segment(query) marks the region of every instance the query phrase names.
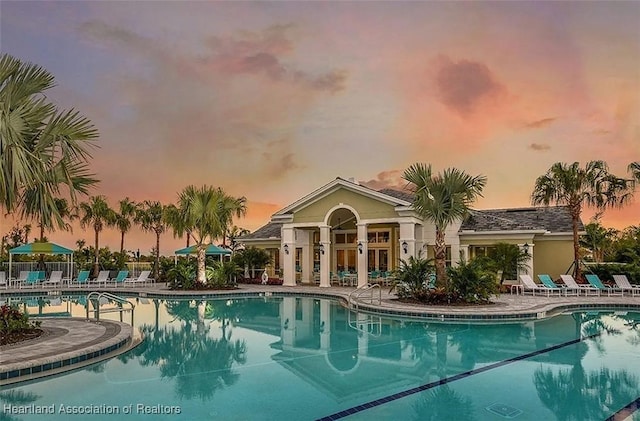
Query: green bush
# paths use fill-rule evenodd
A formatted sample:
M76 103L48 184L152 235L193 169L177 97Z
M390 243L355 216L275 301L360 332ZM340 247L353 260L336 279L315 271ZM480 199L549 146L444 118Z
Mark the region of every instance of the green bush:
M494 272L487 268L485 262L481 260L473 260L469 262L461 261L458 266L447 268L451 286L451 292L457 296L461 300L468 303L488 303L491 296L499 293L499 285Z
M177 264L171 268L167 270L167 276L168 284L170 289L184 289L182 290L196 289L197 285L196 278L196 263L194 260L190 261L186 260L179 260Z
M410 299L425 302L429 294L429 275L434 272L433 259L425 259L420 257L416 258L412 256L407 260L400 260L400 267L396 270L395 275L396 281L394 285L397 291L397 296L401 299Z

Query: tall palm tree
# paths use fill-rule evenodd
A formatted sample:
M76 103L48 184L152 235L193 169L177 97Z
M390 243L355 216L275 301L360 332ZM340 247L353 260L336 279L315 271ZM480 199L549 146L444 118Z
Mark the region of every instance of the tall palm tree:
M135 217L137 206L138 205L127 197L124 199L119 201L119 211L116 215L116 225L121 234L120 249L120 253L123 254L124 252L124 238L126 233L130 230L132 223L134 217Z
M603 161L588 161L583 169L578 162L570 164L560 162L553 164L546 174L537 178L531 198L534 205L548 205L553 202L557 205L564 205L568 207L572 220L574 255L574 277L581 278L581 272L579 250L579 230L580 218L583 206L593 207L601 211L607 208L620 207L628 203L632 196L632 186L630 180L620 178L609 172L607 164Z
M179 195L178 205L179 213L182 217L181 228L190 232L197 249L197 262L198 266L197 277L199 282L206 283L205 262L205 253L207 245L225 234L232 222L234 215L238 217L243 216L246 212L246 201L244 197L236 198L227 194L220 188L216 188L206 185L199 188L189 185Z
M116 216L115 212L109 207L105 196L93 196L89 198L89 202L84 202L79 204L79 208L81 213L80 223L83 228L91 226L94 230L95 235L94 250L94 263L92 271L92 276L97 276L99 269L99 235L105 226L112 226L115 224Z
M228 246L232 252L236 251L240 245L236 240L240 237L248 234L251 232L247 229L243 228L234 225L227 230L226 237L229 241Z
M62 186L71 199L71 203L75 204L77 190L86 193L73 182L75 176L89 176L86 163L90 156L88 151L98 136L98 132L90 121L74 110L61 111L45 97L45 91L55 86L54 77L42 67L29 63L25 63L7 54L3 54L0 58L0 206L12 213L21 203L25 191L35 188L41 189L41 195L49 204L48 209L54 212L53 218L57 219L51 198L61 196ZM52 180L52 173L57 177Z
M148 200L143 202L141 206L136 211L135 222L141 225L142 229L148 232L152 232L156 235L155 258L152 277L157 279L159 267L160 241L160 237L166 230L168 226L167 213L167 206L163 205L158 201L150 201Z
M471 205L477 198L482 196L482 191L488 181L485 175L472 176L459 169L453 168L446 169L441 173L434 175L430 164L416 163L405 170L402 177L407 181L414 192L414 198L413 205L414 209L421 217L434 223L436 230L435 246L436 280L438 286L449 287L446 275L446 254L445 231L448 226L463 219L469 211Z

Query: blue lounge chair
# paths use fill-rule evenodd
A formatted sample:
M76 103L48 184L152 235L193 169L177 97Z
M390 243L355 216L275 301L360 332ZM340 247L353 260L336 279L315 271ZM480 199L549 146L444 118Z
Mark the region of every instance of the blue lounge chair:
M524 296L528 291L533 295L537 294L535 293L546 294L548 298L552 293L558 293L558 296L560 296L562 292L562 288L550 288L544 285L537 285L530 275L522 274L519 276L522 286L522 292Z
M599 289L601 291L606 291L609 296L614 295L618 295L623 296L623 291L617 288L613 288L603 284L599 277L595 274L586 274L585 277L589 283L594 287Z
M40 280L40 272L38 271L29 271L26 278L23 283L20 284L20 288L25 287L29 287L31 288L37 286Z
M554 289L559 289L565 296L572 295L579 295L579 289L575 288L571 288L567 286L561 285L556 284L550 276L545 274L539 274L538 277L542 284L549 288Z
M79 272L77 277L76 279L72 281L71 286L76 285L79 287L85 286L86 288L89 279L90 271L88 271L84 270Z
M105 286L110 285L116 286L120 286L124 285L124 281L127 279L129 272L128 270L123 270L119 271L116 277L109 280L107 282Z

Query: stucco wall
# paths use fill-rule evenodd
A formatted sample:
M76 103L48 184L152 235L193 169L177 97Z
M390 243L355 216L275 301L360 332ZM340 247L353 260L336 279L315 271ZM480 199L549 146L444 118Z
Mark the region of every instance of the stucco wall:
M305 223L314 222L321 223L329 210L340 203L353 207L359 214L361 219L393 218L398 216L393 205L387 204L346 189L340 188L314 203L294 213L293 223Z
M557 279L560 275L565 273L573 261L573 244L571 240L548 240L536 239L534 250L534 275L543 274L549 274L553 279Z

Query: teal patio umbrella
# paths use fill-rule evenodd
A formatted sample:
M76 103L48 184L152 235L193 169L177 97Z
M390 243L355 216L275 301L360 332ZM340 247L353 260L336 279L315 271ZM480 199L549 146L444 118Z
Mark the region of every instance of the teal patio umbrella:
M223 256L232 254L230 250L211 244L209 244L205 251L205 255L216 256L220 256L220 260L222 261ZM183 248L175 251L174 253L176 256L176 261L178 255L188 255L197 253L197 248L194 244L194 246Z

